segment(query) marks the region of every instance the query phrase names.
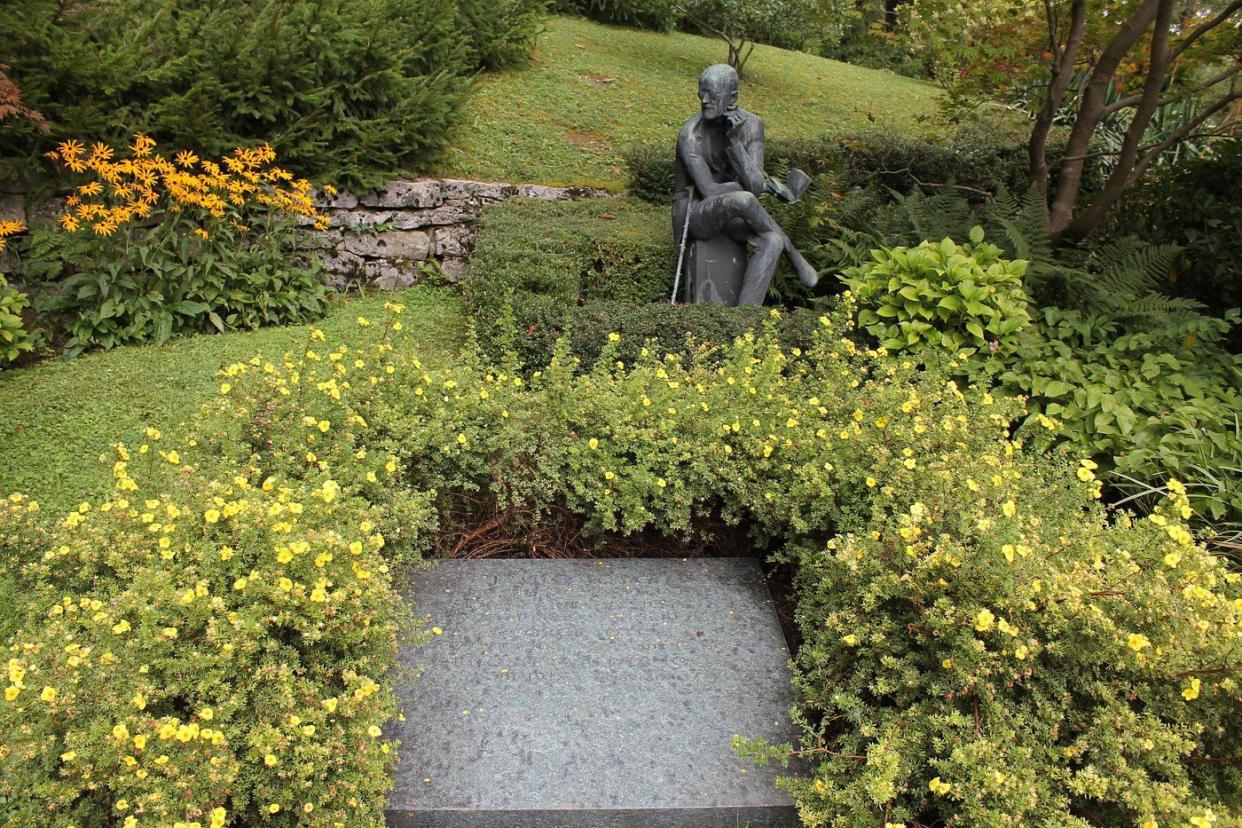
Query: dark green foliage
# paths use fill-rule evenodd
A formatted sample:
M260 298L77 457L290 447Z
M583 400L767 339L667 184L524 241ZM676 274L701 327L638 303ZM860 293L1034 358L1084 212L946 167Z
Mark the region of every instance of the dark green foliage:
M629 194L647 201L666 204L671 200L675 181L674 172L675 152L671 141L667 144L639 144L631 147L623 154L630 178ZM840 161L837 138L816 139L768 140L765 149L765 160L769 173L780 176L790 168L797 167L814 176L838 169Z
M758 329L768 317L769 309L671 305L669 301L676 258L668 209L625 199L570 202L507 202L487 209L464 288L467 309L472 315L484 350L497 357L512 349L527 367L545 364L559 339L568 335L571 353L588 361L598 356L614 331L623 335L616 347L622 360L632 361L648 339L667 352L686 352L688 337L697 345L725 345L746 331ZM782 339L795 347L808 340L813 317L809 311L790 314L781 323Z
M839 140L841 165L848 185L886 187L908 193L917 185L938 187L949 186L966 191L978 189L980 196L1005 188L1022 192L1027 186L1027 134L1021 124L989 118L965 122L946 136L930 140L894 132L863 133L845 136Z
M46 230L32 234L24 252L24 270L44 325L64 347L66 355L76 355L84 350L150 342L161 343L180 333L250 329L268 325L289 324L320 317L327 308L327 293L315 259L297 246L307 235L281 220L274 220L260 233L246 236L221 221L206 240L191 235L184 222L167 221L153 226L123 228L127 238L106 238Z
M0 177L29 171L55 138L124 143L140 130L166 145L220 156L235 147L269 141L285 165L302 175L354 186L377 180L382 174L426 165L444 148L466 91L467 47L459 31L455 0L261 0L219 0L210 4L186 0L116 0L108 3L25 0L0 6L0 62L8 64L29 105L43 112L52 128L49 136L14 118L0 124Z
M1136 233L1148 241L1175 244L1182 248L1182 255L1170 278L1161 288L1164 292L1197 300L1216 312L1242 306L1242 202L1237 191L1242 178L1242 139L1216 144L1211 155L1184 162L1132 192L1123 208L1115 211L1114 233Z
M975 193L978 199L1006 188L1020 192L1026 189L1026 138L1017 126L989 119L966 122L943 138L926 138L891 132L858 132L812 139L767 141L766 158L769 171L775 174L797 166L812 175L835 173L837 188L863 187L910 192L919 184ZM666 203L672 196L674 155L671 145L641 145L630 148L624 155L629 172L631 193L646 200Z
M522 64L529 60L535 37L541 30L542 22L547 15L549 0L458 0L458 10L462 31L468 36L470 45L470 63L479 68L494 70Z
M1177 247L1126 240L1085 251L1052 248L1043 219L1041 197L1032 191L1019 198L1003 191L985 205L972 205L965 196L944 190L928 197L919 188L904 197L871 189L854 189L839 204L821 200L816 244L805 246L813 262L826 274L821 284L839 281L830 277L869 261L872 249L946 237L964 243L974 225L985 227L988 240L1003 248L1006 258L1026 261L1025 288L1035 301L1032 325L1001 345L993 357L984 351L965 365L973 378L1029 399L1030 415L1024 428L1039 444L1095 458L1111 482L1129 492L1155 489L1171 476L1185 483L1201 518L1226 539L1242 532L1242 496L1237 469L1242 468L1242 396L1242 358L1230 354L1224 344L1238 320L1236 314L1214 319L1198 303L1162 292L1181 252ZM1044 415L1060 422L1054 430L1045 426Z
M556 9L560 12L580 15L599 22L623 25L662 32L672 31L681 16L675 9L672 0L557 0Z
M470 312L479 322L485 343L507 334L512 326L505 318L506 308L512 306L516 324L524 331L532 326L552 327L547 313L564 314L584 301L617 300L644 303L666 298L671 285L676 253L671 238L671 223L666 210L626 200L612 199L571 202L514 201L490 207L485 213L465 287L465 298Z

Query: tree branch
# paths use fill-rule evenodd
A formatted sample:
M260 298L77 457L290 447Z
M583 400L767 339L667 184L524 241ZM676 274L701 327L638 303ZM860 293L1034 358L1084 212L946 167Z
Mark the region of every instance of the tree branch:
M1183 52L1197 40L1212 29L1218 26L1226 20L1234 13L1242 8L1242 0L1235 0L1215 16L1204 22L1194 29L1174 47L1171 56L1171 60L1175 60Z
M1206 90L1228 79L1242 70L1242 63L1238 63L1231 68L1179 95L1164 97L1159 100L1157 105L1162 107L1179 100L1186 99ZM1102 112L1106 115L1140 103L1144 98L1140 93L1122 98L1103 108Z
M1082 238L1094 228L1134 179L1142 138L1157 109L1170 62L1169 38L1175 0L1159 0L1150 41L1148 70L1142 93L1142 99L1125 131L1118 159L1101 190L1067 225L1066 231L1071 237ZM1080 169L1083 162L1074 162Z
M1164 151L1175 144L1185 140L1191 132L1234 101L1242 98L1242 89L1224 96L1193 119L1185 124L1168 137L1157 144L1135 165L1135 177L1140 176L1152 162Z
M1086 0L1074 0L1065 48L1061 49L1056 41L1056 12L1050 0L1045 0L1045 8L1049 26L1049 33L1054 49L1051 78L1046 98L1037 116L1028 145L1028 170L1031 181L1038 187L1046 205L1048 196L1048 166L1046 158L1047 139L1057 112L1072 80L1073 68L1085 32Z
M1064 156L1053 161L1053 165L1073 160L1082 160L1100 157L1120 155L1121 150L1100 150L1072 157ZM1218 137L1226 137L1235 135L1235 130L1227 128L1216 130L1185 135L1183 140L1189 140ZM1140 152L1144 152L1156 146L1158 142L1153 142L1140 147Z
M1078 110L1067 146L1067 156L1073 156L1085 153L1100 121L1104 96L1121 62L1134 44L1151 25L1163 4L1163 0L1144 0L1130 17L1120 24L1115 35L1097 59L1082 93ZM1082 164L1076 161L1063 166L1058 177L1055 199L1049 208L1049 231L1054 240L1058 239L1073 220L1073 206L1081 186Z

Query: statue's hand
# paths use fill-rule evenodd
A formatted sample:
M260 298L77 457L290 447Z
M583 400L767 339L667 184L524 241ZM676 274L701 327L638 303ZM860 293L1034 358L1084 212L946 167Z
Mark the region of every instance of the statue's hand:
M736 131L746 121L745 117L740 110L734 108L725 112L725 118L729 125L728 130L730 137L736 137Z

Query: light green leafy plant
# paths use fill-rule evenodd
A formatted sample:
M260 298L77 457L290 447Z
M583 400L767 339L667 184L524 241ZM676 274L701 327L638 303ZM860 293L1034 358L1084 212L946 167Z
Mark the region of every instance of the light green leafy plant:
M34 350L34 342L30 332L25 328L22 313L30 304L27 295L9 286L4 277L0 274L0 365L16 360L20 353Z
M919 350L930 345L954 352L988 350L994 353L1013 350L1013 335L1029 324L1028 301L1021 285L1027 262L1020 260L1006 260L1000 248L984 242L983 230L976 226L970 232L970 243L961 246L947 238L937 242L926 241L914 248L901 247L872 250L872 261L844 271L843 279L860 301L859 324L879 339L882 346L892 351Z

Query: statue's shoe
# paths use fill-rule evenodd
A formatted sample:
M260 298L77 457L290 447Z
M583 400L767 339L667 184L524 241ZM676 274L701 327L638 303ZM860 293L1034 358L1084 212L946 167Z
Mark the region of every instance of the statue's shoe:
M814 288L817 284L819 280L819 273L809 264L804 260L799 264L795 265L799 280L809 288Z

